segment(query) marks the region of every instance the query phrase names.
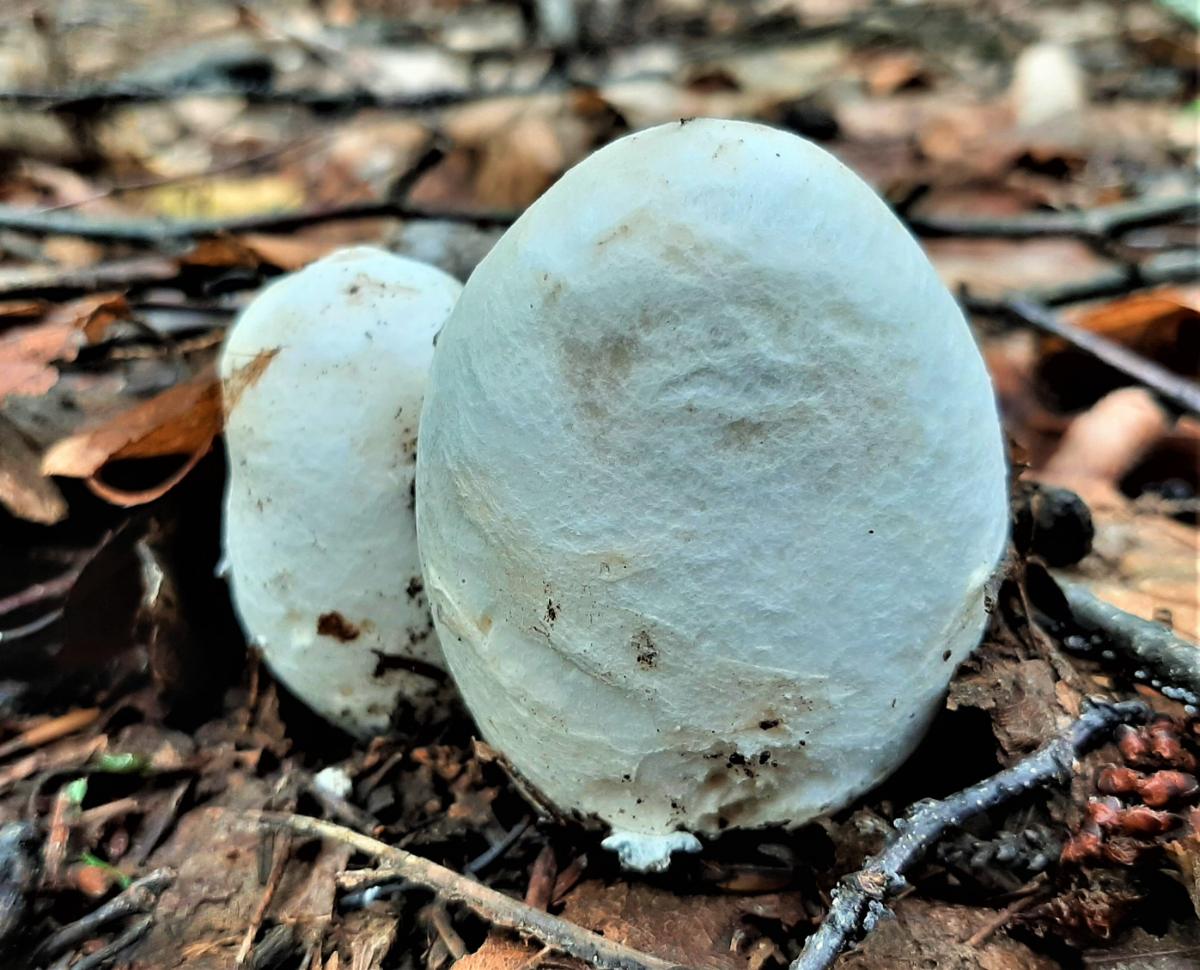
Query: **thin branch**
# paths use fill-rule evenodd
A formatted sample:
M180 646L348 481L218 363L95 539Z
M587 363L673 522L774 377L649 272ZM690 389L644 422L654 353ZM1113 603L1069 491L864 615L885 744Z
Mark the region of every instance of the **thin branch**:
M806 941L803 951L789 970L827 970L852 940L869 932L887 912L884 902L908 886L904 876L950 828L961 826L967 819L1050 782L1069 777L1074 759L1120 724L1146 720L1150 711L1140 700L1092 706L1059 737L1009 769L941 801L927 800L914 804L903 818L894 822L895 832L880 853L869 858L859 871L843 878L833 893L833 900L822 926Z
M914 233L927 237L949 237L1026 238L1053 236L1076 236L1094 239L1106 239L1134 229L1173 221L1193 215L1200 210L1200 199L1193 195L1175 197L1144 199L1086 210L1029 213L1012 217L998 218L906 214L906 220Z
M0 271L0 297L7 298L33 293L41 294L60 291L87 291L144 284L172 279L180 275L177 260L165 256L148 254L137 257L118 259L83 267L66 267L54 265L35 265ZM68 217L71 213L57 213Z
M349 203L339 206L269 213L226 219L175 220L136 218L99 220L60 210L47 211L0 205L0 228L42 235L67 235L86 239L144 245L159 245L182 242L227 233L272 231L283 232L331 221L387 217L411 220L437 220L474 225L483 228L504 227L514 222L517 212L475 212L430 210L397 200L376 200Z
M965 945L975 948L982 946L989 938L1005 926L1012 918L1044 897L1041 891L1047 880L1045 871L1038 874L1018 891L1018 897L1007 905L964 941Z
M461 903L492 923L535 938L561 952L607 970L680 970L675 964L634 950L569 922L542 912L445 867L347 828L311 817L281 813L256 812L245 815L248 819L311 837L335 840L383 862L399 876L433 891L443 900Z
M83 567L77 567L49 580L34 584L18 592L0 599L0 617L24 607L65 596L74 585Z
M73 710L48 720L36 724L0 745L0 758L6 758L18 752L43 746L86 728L98 721L102 713L99 707Z
M1185 690L1195 698L1200 697L1200 647L1179 637L1163 625L1137 617L1094 596L1083 584L1056 576L1055 580L1063 592L1075 620L1084 628L1102 631L1106 636L1105 648L1121 653L1134 665L1146 669L1163 684Z
M520 838L531 824L530 816L524 816L498 841L478 856L467 863L464 868L469 875L476 876L504 855Z
M1001 300L981 299L967 296L966 307L977 314L1006 316L1060 338L1152 390L1176 408L1200 414L1200 384L1179 375L1104 336L1081 329L1067 322L1043 305L1022 296Z
M1139 289L1160 286L1165 284L1190 282L1200 279L1200 255L1190 250L1184 252L1170 251L1159 254L1139 263L1114 267L1089 278L1029 290L1026 294L1029 298L1048 307L1059 306L1103 297L1127 294Z
M525 96L566 91L568 86L543 84L505 87L482 91L465 88L450 88L405 95L379 95L362 88L330 92L312 89L289 89L231 84L199 85L182 84L161 86L117 83L97 85L70 90L38 89L12 89L0 92L0 103L17 107L83 114L127 105L157 103L187 98L225 99L238 98L250 104L301 106L324 112L341 110L380 109L395 111L421 111L499 98Z
M174 881L175 874L171 869L156 870L136 880L118 895L86 916L61 928L41 943L30 956L34 966L43 963L94 935L103 926L132 914L143 913L151 909L161 892Z
M112 941L73 965L72 970L95 970L113 961L126 950L140 940L149 930L153 924L153 915L146 915L131 923L127 929Z

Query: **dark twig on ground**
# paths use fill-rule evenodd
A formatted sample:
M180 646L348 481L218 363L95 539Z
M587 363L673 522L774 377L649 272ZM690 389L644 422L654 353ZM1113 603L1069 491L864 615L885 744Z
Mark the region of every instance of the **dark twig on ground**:
M89 938L105 925L133 914L145 913L153 907L158 896L175 878L175 872L166 868L156 870L136 880L118 895L86 916L58 930L39 945L31 956L32 965L39 965ZM122 944L115 952L125 948L138 937L136 936ZM128 931L109 946L114 946L123 937L129 935ZM142 934L149 927L148 921L141 929Z
M444 901L461 903L491 923L536 939L558 951L606 970L678 970L675 964L637 951L591 932L567 921L540 911L436 863L341 826L306 816L263 812L248 814L247 819L311 837L335 840L379 860L389 867L391 879L403 878L434 892Z
M477 876L505 854L518 841L528 828L531 823L530 816L525 816L520 820L498 841L478 856L467 863L464 868L469 875Z
M54 265L34 265L0 273L0 298L11 298L29 294L42 294L61 291L88 291L130 286L165 281L178 276L179 268L176 260L160 255L144 255L138 257L118 259L83 267L74 267ZM58 213L67 217L71 213Z
M1024 297L1016 297L1004 300L984 300L968 297L965 302L969 310L985 315L1005 316L1062 339L1152 390L1173 407L1200 415L1200 384L1176 374L1135 352L1101 335L1073 326L1043 305Z
M827 970L851 941L869 932L887 912L885 901L906 887L905 873L923 858L948 829L956 827L981 812L1000 805L1021 794L1070 775L1074 759L1120 724L1145 720L1150 710L1140 701L1093 705L1057 739L1005 771L940 801L931 800L915 803L904 817L895 822L895 832L881 852L869 858L860 870L842 879L834 893L831 907L819 929L806 941L804 949L789 970Z
M1035 212L1017 216L997 218L908 214L905 219L917 235L928 237L949 237L1026 238L1052 236L1074 236L1091 239L1108 239L1131 230L1173 221L1192 215L1200 211L1200 199L1193 195L1139 200L1086 210L1051 212Z
M0 617L24 607L60 598L66 595L74 585L81 571L81 567L72 569L55 578L34 584L18 592L0 599Z
M1145 670L1168 691L1181 689L1191 695L1193 704L1200 695L1200 646L1189 643L1161 624L1145 620L1124 611L1096 597L1082 584L1056 576L1074 618L1085 629L1102 632L1105 636L1103 648L1121 654L1132 664Z
M1026 295L1036 302L1046 306L1057 306L1105 297L1127 294L1139 289L1174 283L1185 283L1200 279L1200 255L1192 251L1167 251L1151 257L1140 263L1113 267L1087 279L1066 282L1047 287L1028 290Z
M108 943L73 965L71 970L96 970L112 961L144 936L153 924L153 915L146 915L136 920L132 921L125 931Z
M510 212L477 212L430 210L393 199L349 203L341 206L271 213L228 219L175 220L142 218L100 220L65 211L40 211L0 205L0 228L43 235L65 235L94 240L156 246L182 242L227 233L252 232L285 232L325 222L366 218L435 219L449 222L464 223L486 228L508 226L517 216Z

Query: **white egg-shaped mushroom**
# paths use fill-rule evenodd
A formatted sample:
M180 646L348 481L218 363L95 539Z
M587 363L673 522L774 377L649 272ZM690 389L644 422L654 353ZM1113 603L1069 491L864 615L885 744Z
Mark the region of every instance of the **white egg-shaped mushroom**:
M928 727L955 667L978 644L985 621L985 589L1003 551L1007 529L1006 468L993 393L972 333L918 245L870 188L829 154L791 134L748 123L694 119L621 138L573 168L517 221L475 271L441 335L424 407L417 480L418 522L427 591L449 667L483 734L540 795L559 809L602 818L627 865L651 869L727 826L793 825L840 808L897 768Z
M417 555L413 490L418 422L436 336L462 289L457 281L435 268L372 247L342 249L270 285L246 308L228 333L220 361L226 417L225 437L229 464L224 523L224 551L234 602L244 628L280 681L322 716L360 737L384 730L395 711L429 704L445 679L444 663L429 618Z

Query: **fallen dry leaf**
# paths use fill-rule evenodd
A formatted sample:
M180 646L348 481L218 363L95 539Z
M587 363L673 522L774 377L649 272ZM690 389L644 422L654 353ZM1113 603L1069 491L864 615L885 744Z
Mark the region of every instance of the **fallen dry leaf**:
M1064 318L1081 329L1102 335L1183 376L1192 376L1200 371L1200 287L1168 287L1144 294L1137 294L1094 307L1064 312ZM1040 359L1035 370L1036 380L1051 394L1065 411L1088 406L1109 391L1131 383L1127 375L1054 337L1043 337L1040 342Z
M581 883L565 897L564 918L631 947L685 965L724 970L746 970L750 957L751 923L776 922L789 932L808 919L800 893L782 893L748 896L726 895L678 895L665 889L641 883L606 884L594 879Z
M211 370L206 371L118 414L97 426L66 438L51 447L42 459L43 474L85 478L93 475L110 460L194 454L206 449L221 429L222 417L219 380Z
M1081 481L1109 484L1115 490L1121 480L1153 446L1167 434L1169 427L1167 414L1149 391L1141 387L1127 387L1112 392L1072 421L1056 449L1039 473L1039 480L1078 490Z
M104 292L81 297L61 304L50 311L40 323L30 326L13 328L0 335L0 399L9 394L39 395L53 387L58 378L58 370L51 365L58 361L67 362L74 360L83 341L94 342L100 339L112 323L129 315L129 307L122 293ZM23 311L31 305L23 302L16 305L16 309Z
M454 963L454 970L525 970L535 965L535 958L539 948L492 933L478 949ZM583 967L582 962L556 957L554 964L575 967Z
M261 233L245 233L238 237L239 242L265 262L287 271L295 271L328 254L341 245L339 240L311 235L272 235Z
M895 906L895 919L882 920L874 931L857 950L838 961L839 970L912 970L923 966L942 970L1054 970L1059 966L1056 962L1036 954L1026 946L1009 938L1002 929L978 946L964 942L993 917L992 911L928 901L912 896L901 899Z
M19 432L7 419L0 415L0 502L10 513L25 520L48 525L61 521L67 515L67 504L57 486L41 473L39 456Z
M53 361L74 359L80 340L80 329L72 323L60 321L43 321L33 326L12 328L0 336L0 398L13 394L33 396L41 394L53 387L58 378L58 371L51 365Z
M1096 532L1091 554L1064 574L1085 583L1096 596L1126 611L1148 620L1169 620L1176 634L1194 641L1200 640L1200 534L1196 529L1164 515L1138 510L1125 499L1105 500L1110 490L1099 495L1082 488L1081 495L1092 508Z

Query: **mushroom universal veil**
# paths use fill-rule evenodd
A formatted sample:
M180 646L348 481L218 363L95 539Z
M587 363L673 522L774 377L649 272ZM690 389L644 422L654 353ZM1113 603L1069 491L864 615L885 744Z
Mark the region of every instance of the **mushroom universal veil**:
M989 381L968 326L916 242L872 190L830 155L793 135L740 121L692 120L625 136L573 168L516 222L473 274L440 336L422 412L416 515L427 592L448 665L484 736L540 796L561 810L599 818L612 829L607 842L630 866L654 869L726 826L796 825L845 805L899 766L927 729L956 665L977 645L985 622L985 590L1006 544L1006 474L1001 434Z

